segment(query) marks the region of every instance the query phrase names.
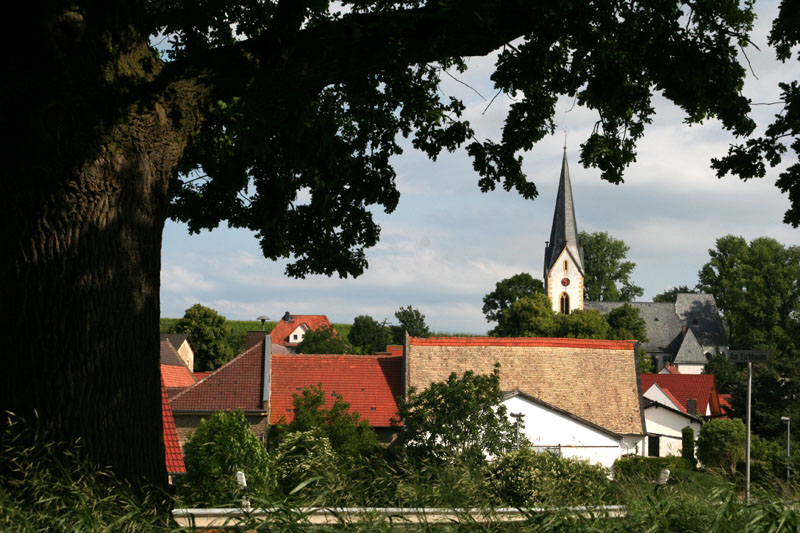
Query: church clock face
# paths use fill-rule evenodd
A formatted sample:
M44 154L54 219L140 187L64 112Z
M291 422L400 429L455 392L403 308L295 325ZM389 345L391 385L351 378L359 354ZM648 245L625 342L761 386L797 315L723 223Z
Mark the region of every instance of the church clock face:
M566 278L566 277L561 280L561 284L565 287L569 286L570 282L569 278Z

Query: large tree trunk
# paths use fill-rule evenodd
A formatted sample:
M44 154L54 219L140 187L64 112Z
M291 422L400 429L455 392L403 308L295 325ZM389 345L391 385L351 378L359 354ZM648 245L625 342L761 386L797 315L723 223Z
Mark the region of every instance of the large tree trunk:
M53 53L45 45L16 64L20 91L3 102L7 130L15 133L4 162L7 190L2 199L2 259L3 359L0 374L0 407L30 421L37 417L49 440L71 443L78 439L87 457L140 487L147 483L166 485L161 423L158 323L161 238L167 207L167 188L187 139L187 132L197 128L193 115L177 113L170 97L141 102L135 95L137 85L152 79L159 64L141 39L128 44L113 43L119 52L106 57L94 49L100 41L81 46L75 54ZM49 61L59 65L44 65L38 72L35 61ZM94 64L86 60L86 53L95 53ZM70 43L55 43L68 52Z

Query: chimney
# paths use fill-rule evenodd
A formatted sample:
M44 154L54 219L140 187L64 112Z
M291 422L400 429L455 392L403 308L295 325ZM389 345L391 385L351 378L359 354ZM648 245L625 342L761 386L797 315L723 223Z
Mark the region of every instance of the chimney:
M694 398L688 398L686 401L686 409L688 414L695 416L697 416L697 400Z
M293 321L293 317L287 310L282 318L283 321L287 322L291 322Z
M262 409L267 410L267 416L269 419L269 410L271 387L271 335L267 334L263 340L263 370L262 393Z

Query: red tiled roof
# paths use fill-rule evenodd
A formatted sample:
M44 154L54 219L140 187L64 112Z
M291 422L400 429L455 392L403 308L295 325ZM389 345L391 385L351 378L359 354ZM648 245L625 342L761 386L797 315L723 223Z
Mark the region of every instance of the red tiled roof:
M309 329L316 329L322 326L330 326L331 324L326 315L293 315L293 320L289 322L282 320L278 322L270 333L272 343L288 346L295 346L299 343L294 342L290 342L289 335L299 326L304 325Z
M418 346L501 346L528 347L557 347L580 348L590 348L620 350L632 350L636 340L605 340L562 338L528 337L511 338L507 337L432 337L426 338L410 337L410 344Z
M165 385L162 379L161 385L162 405L162 418L163 436L165 448L165 464L168 474L185 473L186 471L181 448L179 442L173 416L170 406Z
M197 381L199 381L206 378L206 377L212 373L211 371L204 371L202 372L193 372L193 374Z
M686 400L692 398L697 399L697 408L701 415L706 414L709 403L711 403L711 414L716 414L719 409L716 398L716 388L713 374L641 374L641 383L643 392L647 391L654 383L658 383L662 390L668 390L671 395L676 398L683 411L686 412Z
M732 395L730 394L720 394L718 395L720 406L722 413L726 415L722 418L727 418L728 413L732 412L732 407L730 402Z
M397 411L397 398L402 394L403 358L396 356L319 355L273 355L272 360L272 382L270 423L278 423L282 417L287 423L293 419L293 396L301 393L304 387L320 384L325 394L326 407L332 406L335 399L334 394L340 396L350 404L351 411L357 412L373 427L388 427Z
M188 369L184 366L174 366L162 364L160 367L162 380L166 388L185 388L193 385L196 383L196 379Z
M171 402L172 410L181 412L190 411L210 412L231 409L240 409L244 411L263 411L261 399L262 395L263 365L263 341L242 353L221 367L212 372L201 381L172 398Z

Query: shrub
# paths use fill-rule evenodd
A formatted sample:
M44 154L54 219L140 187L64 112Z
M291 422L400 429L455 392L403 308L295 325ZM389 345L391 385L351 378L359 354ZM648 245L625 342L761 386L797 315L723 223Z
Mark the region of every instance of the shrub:
M289 495L299 486L304 483L315 489L326 502L336 498L332 495L339 490L340 475L338 458L331 445L329 439L316 429L306 431L298 431L285 434L276 448L273 455L273 463L279 487L285 495Z
M538 453L527 447L504 455L491 466L491 477L495 495L501 503L520 507L533 504L552 503L559 505L594 504L601 502L609 487L608 471L600 465L593 465L584 460L564 458L548 452Z
M719 468L728 475L736 474L736 464L743 459L745 453L746 429L744 423L738 419L714 419L702 424L702 429L697 441L697 458L707 467Z
M658 478L660 471L665 469L669 469L673 475L676 471L687 470L692 470L694 467L694 462L678 456L655 457L630 456L623 458L617 459L613 466L616 479L621 480L643 480L652 481Z
M685 426L682 430L682 450L681 454L683 458L691 462L692 466L696 465L695 450L695 436L694 429L690 426Z
M236 470L242 470L246 475L249 492L267 494L274 490L274 482L269 466L269 454L258 438L253 434L243 412L238 410L230 412L217 412L209 419L202 422L186 445L184 452L187 474L179 487L179 496L186 503L210 506L232 504L241 496L235 477Z

